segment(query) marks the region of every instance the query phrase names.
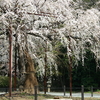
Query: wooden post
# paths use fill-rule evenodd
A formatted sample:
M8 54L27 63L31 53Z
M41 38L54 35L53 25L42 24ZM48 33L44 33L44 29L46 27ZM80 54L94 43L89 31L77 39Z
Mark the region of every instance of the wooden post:
M64 84L64 97L66 93L66 86Z
M82 84L81 89L81 100L84 100L84 86Z
M91 86L91 97L93 97L93 86Z
M34 90L35 90L34 94L35 92L35 99L33 100L37 100L37 87L36 85Z

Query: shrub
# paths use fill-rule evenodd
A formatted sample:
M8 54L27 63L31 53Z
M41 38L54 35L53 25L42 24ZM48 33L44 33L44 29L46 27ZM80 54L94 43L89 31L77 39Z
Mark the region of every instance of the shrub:
M0 76L0 88L8 87L9 85L9 77L4 76Z

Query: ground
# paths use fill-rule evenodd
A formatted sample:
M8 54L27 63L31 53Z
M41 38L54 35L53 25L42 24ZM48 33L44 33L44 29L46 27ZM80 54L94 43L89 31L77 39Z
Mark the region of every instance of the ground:
M22 93L13 93L12 96L14 97L10 97L9 99L8 94L0 96L0 100L35 100L33 95ZM37 100L51 99L55 98L56 97L54 96L48 95L40 94L39 93L38 98ZM86 98L83 100L100 100L100 98ZM70 98L73 100L81 100L81 98ZM62 99L62 98L66 98L67 100L67 97L58 97ZM6 97L5 98L5 96L6 96ZM68 99L69 99L69 98L68 97ZM56 100L57 99L55 99L55 100Z
M11 99L3 97L0 97L0 100L35 100L32 98L20 97L12 97ZM83 100L100 100L100 98L86 98ZM39 97L38 100L41 100L46 99L46 98L42 96L43 97ZM72 98L72 100L81 100L81 98ZM55 100L56 100L56 99L55 98Z

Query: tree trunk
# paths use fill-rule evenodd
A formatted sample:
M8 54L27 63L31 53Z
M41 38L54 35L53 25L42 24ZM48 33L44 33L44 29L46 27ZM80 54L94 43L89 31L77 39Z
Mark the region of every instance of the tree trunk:
M26 60L27 61L25 65L26 71L25 83L24 88L25 89L24 92L29 93L34 93L34 86L37 86L38 84L36 76L35 78L35 73L34 64L28 52L25 52L25 56Z

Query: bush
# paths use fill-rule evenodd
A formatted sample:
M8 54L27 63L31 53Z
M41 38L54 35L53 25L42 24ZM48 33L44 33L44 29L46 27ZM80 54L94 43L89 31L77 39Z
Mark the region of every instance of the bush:
M0 88L8 87L9 85L9 77L4 76L0 76Z

